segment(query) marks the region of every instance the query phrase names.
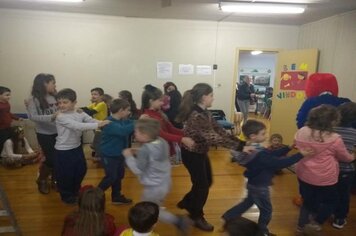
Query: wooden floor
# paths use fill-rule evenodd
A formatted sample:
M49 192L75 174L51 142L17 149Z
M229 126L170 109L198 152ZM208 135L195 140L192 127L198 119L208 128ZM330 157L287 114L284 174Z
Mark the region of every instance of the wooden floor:
M0 167L0 182L7 194L24 235L38 236L51 235L60 235L64 217L76 208L62 204L60 200L58 193L52 191L49 195L38 194L35 182L38 166L27 166L21 169L10 170ZM210 153L214 176L214 182L205 209L207 220L215 225L215 232L207 233L192 228L191 235L197 236L210 235L222 235L218 231L221 225L220 216L229 208L241 200L245 195L245 180L242 174L244 169L230 162L229 152L222 149L212 149ZM278 235L295 235L295 229L299 208L292 204L292 198L298 194L296 176L288 170L284 170L284 174L274 178L274 184L271 188L273 207L273 217L269 226L270 230ZM174 206L191 187L188 174L184 166L173 167L173 188L167 199L165 206L174 213L185 214L183 210L178 209ZM323 235L331 236L336 235L356 235L356 196L352 196L350 213L346 227L341 230L333 229L328 221L324 226ZM123 193L137 202L141 193L141 188L136 178L127 170L123 185ZM107 212L115 216L117 225L127 224L127 212L130 206L119 206L110 204L110 193L107 191ZM83 184L90 184L97 185L103 176L103 169L96 167L92 162L88 160L88 171ZM176 235L174 227L159 223L155 231L164 236L172 236ZM257 220L259 211L255 208L244 214L248 219ZM85 153L89 153L88 146ZM4 225L4 219L0 223Z

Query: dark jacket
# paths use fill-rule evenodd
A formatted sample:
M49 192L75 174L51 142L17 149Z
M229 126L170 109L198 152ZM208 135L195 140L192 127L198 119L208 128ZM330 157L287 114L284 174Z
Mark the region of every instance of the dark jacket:
M248 184L259 187L266 187L271 185L272 181L275 171L289 166L297 162L303 158L302 154L298 153L289 157L282 157L290 151L290 147L284 147L277 150L270 150L263 148L251 154L233 152L234 157L238 163L246 168L244 175L248 180Z
M170 122L177 128L183 128L183 126L175 121L175 119L179 111L179 107L181 103L182 97L179 91L175 90L173 90L167 94L170 98L170 108L164 112L167 116Z
M239 100L250 100L250 94L254 92L253 85L251 85L245 82L242 82L242 83L238 85L237 98Z

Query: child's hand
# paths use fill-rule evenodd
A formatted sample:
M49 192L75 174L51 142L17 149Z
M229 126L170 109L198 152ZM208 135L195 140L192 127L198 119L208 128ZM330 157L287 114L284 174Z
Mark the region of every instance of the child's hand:
M142 114L139 118L140 119L145 119L152 118L150 116L146 114Z
M24 99L24 104L26 108L27 109L29 105L29 99Z
M60 112L61 111L58 111L54 113L51 118L51 121L55 121L56 119L56 118Z
M106 120L102 121L101 120L98 124L98 128L101 128L110 123L112 121Z
M314 155L315 152L314 149L310 148L305 148L307 149L300 149L299 151L303 156L307 156Z
M253 146L244 146L243 148L243 152L250 154L256 150L257 149Z
M183 137L181 141L187 148L188 146L188 149L192 149L195 144L194 140L189 137Z
M134 156L133 150L130 148L126 148L128 149L124 149L122 153L125 157Z
M295 149L296 148L296 144L294 143L288 147L291 149Z

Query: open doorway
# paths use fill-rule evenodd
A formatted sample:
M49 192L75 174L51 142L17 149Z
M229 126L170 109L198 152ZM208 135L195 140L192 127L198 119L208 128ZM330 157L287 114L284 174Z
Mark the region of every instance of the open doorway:
M237 50L237 61L235 77L235 86L236 90L234 99L235 109L240 117L238 119L244 120L251 116L255 117L257 116L263 119L269 119L271 115L272 100L274 83L276 71L275 71L278 51L263 51L256 54L256 50ZM246 96L247 90L250 94L250 97ZM248 83L248 88L246 85Z

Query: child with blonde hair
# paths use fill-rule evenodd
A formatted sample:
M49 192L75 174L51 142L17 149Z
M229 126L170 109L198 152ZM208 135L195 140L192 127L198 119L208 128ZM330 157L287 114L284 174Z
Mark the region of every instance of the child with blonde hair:
M141 200L146 201L154 202L161 206L171 188L172 181L171 180L171 167L169 159L169 148L167 142L163 139L159 137L160 129L160 124L157 120L149 118L145 118L137 120L135 127L135 139L143 145L136 151L133 149L125 149L123 154L126 158L126 163L133 173L137 175L144 188ZM183 235L186 235L189 228L189 221L184 217L175 215L163 208L160 209L159 217L160 221L174 225Z

